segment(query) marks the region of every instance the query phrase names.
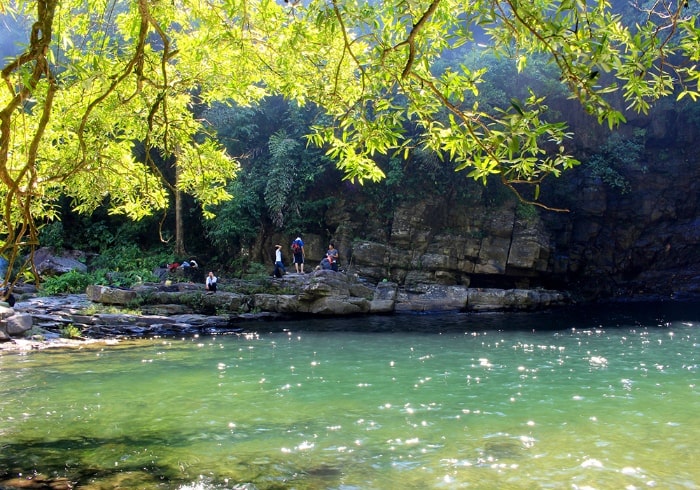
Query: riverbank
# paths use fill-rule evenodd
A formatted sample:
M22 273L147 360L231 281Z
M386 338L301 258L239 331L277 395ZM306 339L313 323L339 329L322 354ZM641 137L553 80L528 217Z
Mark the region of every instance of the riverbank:
M189 282L174 283L170 281L145 284L132 288L122 288L103 285L89 285L84 294L41 297L34 294L20 294L14 307L0 311L0 340L8 341L0 346L3 350L27 350L54 347L77 347L89 342L130 338L190 336L204 334L241 333L252 323L264 321L281 321L305 318L337 318L408 313L530 311L545 309L571 303L568 294L559 291L514 289L508 290L475 288L429 284L424 287L407 290L387 281L372 285L355 275L321 270L306 274L288 274L280 278L268 278L255 281L236 280L222 283L216 293L205 292L201 284Z
M283 315L260 311L227 315L209 315L186 313L170 316L152 314L151 305L138 309L100 304L89 300L86 294L46 297L24 297L15 305L19 314L31 316L32 326L24 334L0 343L0 353L23 352L50 349L80 350L105 346L124 346L141 339L181 339L210 338L217 336L238 336L242 338L267 332L324 330L326 321L333 321L333 332L357 329L361 324L361 331L368 333L385 333L389 327L392 332L417 332L428 333L443 332L445 324L459 324L464 332L479 332L502 329L505 323L510 330L531 330L533 324L538 325L539 330L566 329L574 330L586 329L593 325L627 323L631 317L645 317L648 323L664 327L666 321L687 322L700 311L700 302L677 300L655 301L620 301L590 304L571 304L529 311L509 311L471 312L462 311L400 312L384 315L355 315L340 317L314 315ZM73 333L79 332L79 338L66 338L67 327L74 327ZM397 324L402 326L399 331L394 330Z

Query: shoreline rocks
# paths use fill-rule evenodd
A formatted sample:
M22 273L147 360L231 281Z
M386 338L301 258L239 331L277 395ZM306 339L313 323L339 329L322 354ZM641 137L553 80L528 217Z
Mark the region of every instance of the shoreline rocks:
M32 296L20 299L13 308L0 306L0 341L3 349L12 348L8 341L14 342L17 349L37 349L52 346L79 346L81 340L92 341L163 336L188 336L213 333L242 333L255 321L281 321L306 317L328 318L366 315L460 311L467 312L530 311L568 304L572 301L568 294L559 291L481 289L456 286L431 285L406 291L399 288L397 284L385 281L374 286L360 281L357 276L329 271L316 271L309 274L289 274L280 279L269 280L258 283L251 281L231 281L215 293L206 292L200 284L187 283L163 284L146 284L130 289L99 285L88 286L85 294L45 297ZM78 334L80 339L65 338Z
M396 283L384 281L374 285L361 281L357 276L325 270L321 270L306 274L290 274L254 288L250 282L240 281L225 285L215 294L205 292L199 284L179 283L166 286L159 284L148 284L129 290L98 285L87 286L86 294L90 300L97 303L128 306L135 303L149 311L169 311L173 314L188 312L208 315L221 314L231 317L244 313L259 312L284 315L339 316L370 314L389 314L405 312L480 311L528 311L571 303L571 297L565 292L541 289L503 289L433 284L413 287L409 290L400 288Z

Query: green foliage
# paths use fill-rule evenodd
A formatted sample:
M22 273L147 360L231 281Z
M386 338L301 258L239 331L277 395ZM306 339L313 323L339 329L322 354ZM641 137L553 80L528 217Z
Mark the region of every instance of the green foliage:
M107 250L116 243L116 239L109 226L103 221L85 223L87 224L82 235L78 237L74 237L73 242L79 249L94 250L100 251Z
M289 201L292 195L292 189L297 179L298 165L297 160L299 152L300 143L294 139L289 137L284 130L280 130L271 136L269 142L270 157L268 163L267 181L265 186L264 197L273 224L280 228L284 225L284 210L289 207Z
M88 285L95 284L109 285L119 287L130 287L143 282L154 281L157 279L148 271L140 271L134 270L114 272L110 270L100 269L89 273L82 273L74 270L60 275L45 278L41 284L39 290L42 295L48 296L64 294L80 294L84 293Z
M60 333L61 337L69 339L77 339L82 337L82 331L78 327L71 323L60 329Z
M681 109L688 123L693 126L700 127L700 105L693 103L691 104L684 104Z
M497 56L491 51L476 46L465 51L461 62L473 70L482 70L481 82L476 93L466 92L464 101L465 105L477 105L480 111L490 114L495 114L505 101L515 98L521 100L528 98L530 90L547 97L548 100L565 99L569 97L564 85L560 83L556 65L549 63L543 55L535 53L528 60L527 64L519 70L517 58ZM452 69L456 66L454 61L444 66L440 66L444 63L440 60L435 63L442 71ZM562 115L548 114L548 119L553 120Z
M516 208L516 218L523 220L527 223L534 223L538 220L539 216L538 212L537 207L527 203L519 202Z
M153 247L159 243L158 225L158 217L148 217L138 221L130 220L124 217L107 213L107 201L105 201L105 207L101 207L89 215L81 215L73 210L68 199L62 198L56 209L58 218L41 226L39 230L39 245L51 247L57 250L68 249L81 250L90 253L99 253L121 243L137 243L145 247Z
M64 227L62 221L53 221L41 227L40 231L39 240L42 246L52 247L56 250L62 250L64 243Z
M93 269L100 269L112 271L148 271L148 278L155 268L164 263L171 262L171 256L165 250L158 253L151 252L147 254L139 247L134 244L121 244L103 249L101 253L93 259L90 264Z
M646 114L655 101L670 96L682 101L699 99L700 33L694 4L664 0L626 6L624 16L607 2L509 2L506 6L489 0L461 0L362 2L277 2L250 0L155 2L117 0L108 6L95 0L56 2L5 1L3 11L22 20L15 25L28 31L8 37L29 43L23 52L7 59L2 70L5 90L0 92L0 198L3 220L0 224L0 252L20 256L27 244L36 245L39 224L59 217L58 202L67 198L73 211L88 214L105 205L111 213L139 220L167 208L175 183L209 220L231 196L230 181L239 174L240 164L229 155L249 156L248 167L260 166L250 184L263 192L264 208L255 208L270 214L278 227L287 227L300 193L313 187L328 162L316 151L334 159L346 180L373 183L387 177L380 164L390 158L407 158L413 148L426 148L479 183L488 183L494 177L514 190L528 183L537 189L544 178L561 174L579 164L566 145L572 134L549 112L545 96L561 97L561 88L600 123L615 128L626 119L615 103L622 98L625 108ZM300 107L314 104L323 111L307 140L318 146L299 155L294 178L281 171L282 160L292 155L288 141L300 141L301 133L273 140L275 120L247 122L242 114L234 119L241 127L215 133L201 114L216 102L246 106L271 95L280 94ZM542 76L501 88L489 83L489 70L528 75L535 64ZM455 52L476 41L494 56L463 59ZM242 232L226 240L226 230L238 231L228 222L211 236L233 248L246 238ZM249 154L232 151L246 134L257 139ZM91 245L102 248L120 241L101 233ZM461 61L445 67L442 57ZM158 165L168 161L173 170ZM236 219L235 208L226 219Z
M338 176L327 177L333 167L318 149L304 147L299 136L307 129L312 119L318 118L318 112L312 109L304 110L296 105L278 98L268 98L252 109L235 106L229 109L217 108L215 117L210 121L214 129L230 143L229 152L245 152L248 157L242 160L242 171L237 180L229 185L228 192L234 196L233 200L223 203L215 208L216 218L204 223L206 235L223 257L229 257L251 246L255 242L259 229L271 226L291 234L323 229L320 218L328 207L330 199L325 192L317 193L311 192L329 185L337 184Z
M93 284L100 284L121 287L129 287L146 282L154 282L158 280L150 270L141 269L137 269L118 271L103 269L97 269L91 275Z
M102 284L123 287L130 287L138 283L157 281L152 271L160 264L168 261L169 256L163 253L147 254L135 245L122 245L108 249L102 254L93 259L91 265L91 272L83 273L73 270L63 274L45 278L40 287L40 292L45 295L52 295L68 293L84 293L89 284Z
M252 280L258 279L269 278L271 266L267 266L264 264L253 262L248 264L240 278Z
M108 305L96 303L92 303L85 308L81 310L81 314L85 315L106 314L128 314L137 315L141 314L141 310L136 307L126 307L114 305Z
M57 276L52 276L45 279L40 286L39 292L44 295L48 296L62 294L79 294L84 293L87 286L94 283L94 277L93 275L73 270Z
M631 138L624 138L618 133L611 134L605 144L601 146L600 151L589 158L586 165L593 177L600 179L612 188L618 190L624 194L631 190L630 183L622 173L632 171L647 172L646 166L639 164L644 150L645 130L637 130Z
M216 210L216 218L204 222L206 236L223 257L229 257L233 254L237 254L242 246L253 242L262 221L263 211L262 189L254 183L249 183L253 179L249 176L242 176L240 179L230 184L229 189L234 199L219 206Z

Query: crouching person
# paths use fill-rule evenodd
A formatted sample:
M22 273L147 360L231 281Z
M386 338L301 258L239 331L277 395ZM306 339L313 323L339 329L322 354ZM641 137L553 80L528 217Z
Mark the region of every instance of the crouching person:
M210 292L214 293L217 289L217 278L213 273L213 271L210 271L206 279L205 284L205 289Z

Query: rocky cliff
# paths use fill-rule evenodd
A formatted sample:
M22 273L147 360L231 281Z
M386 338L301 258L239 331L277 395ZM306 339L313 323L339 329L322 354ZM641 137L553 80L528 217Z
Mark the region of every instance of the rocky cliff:
M700 295L700 170L698 149L688 143L697 131L683 128L669 137L670 121L663 125L654 124L652 119L649 138L639 164L633 168L619 168L620 176L626 180L626 188L616 188L596 177L584 165L543 187L542 200L552 207L567 208L568 212L548 211L522 204L506 191L469 183L455 191L431 191L429 186L418 196L402 196L388 214L378 213L364 193L350 185L341 188L335 205L325 214L329 235L336 242L347 269L371 280L396 282L409 294L425 294L434 285L457 285L475 288L544 288L570 291L583 299L643 297L657 299ZM320 257L327 238L306 235L310 257ZM455 174L455 180L468 179L465 175Z

